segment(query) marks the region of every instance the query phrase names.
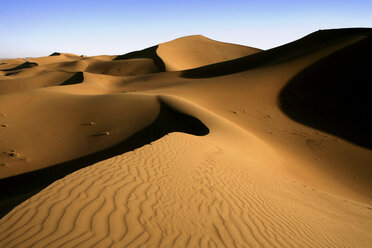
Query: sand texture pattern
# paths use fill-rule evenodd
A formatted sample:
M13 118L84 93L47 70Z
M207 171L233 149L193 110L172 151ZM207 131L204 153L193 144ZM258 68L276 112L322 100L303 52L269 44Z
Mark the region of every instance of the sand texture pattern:
M214 41L202 36L188 36L139 51L117 56L82 56L56 52L47 57L3 60L0 65L0 181L1 192L0 247L262 247L372 247L372 131L368 116L372 105L367 88L370 83L370 69L372 53L372 31L368 29L340 29L319 31L286 45L265 51L254 48Z

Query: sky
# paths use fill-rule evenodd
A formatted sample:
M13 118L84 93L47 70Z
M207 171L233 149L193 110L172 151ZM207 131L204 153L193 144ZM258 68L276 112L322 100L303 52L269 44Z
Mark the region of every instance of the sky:
M354 27L372 27L372 0L318 0L306 1L284 0L280 1L270 0L233 0L227 1L213 0L188 0L184 1L170 0L64 0L0 0L0 58L31 57L46 56L54 52L66 52L80 55L123 54L131 51L140 50L164 42L188 35L200 34L215 40L250 46L265 49L272 48L300 38L312 32L322 29Z

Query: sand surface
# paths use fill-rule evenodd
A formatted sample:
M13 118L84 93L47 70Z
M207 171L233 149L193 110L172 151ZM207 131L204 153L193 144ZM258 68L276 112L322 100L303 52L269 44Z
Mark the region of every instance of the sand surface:
M372 31L368 29L342 29L318 31L292 43L265 51L249 47L214 41L202 36L188 36L139 51L117 56L84 56L62 53L36 58L0 60L0 182L1 192L0 247L372 247L372 140L369 120L371 100L367 85L370 81L370 59L372 55Z

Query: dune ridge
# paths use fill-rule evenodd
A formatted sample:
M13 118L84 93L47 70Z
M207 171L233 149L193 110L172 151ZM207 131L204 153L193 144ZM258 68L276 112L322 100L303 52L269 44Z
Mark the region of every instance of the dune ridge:
M260 52L260 49L232 44L215 41L201 35L193 35L176 39L159 45L156 51L159 57L163 60L167 71L177 71L190 69L216 63L230 60Z
M62 53L51 56L31 59L37 66L22 66L26 61L21 59L4 60L0 66L0 187L6 189L0 196L0 247L370 247L372 243L372 153L369 142L369 122L364 117L370 103L366 90L369 72L368 65L372 33L371 29L320 30L286 45L265 51L243 46L214 41L202 36L188 36L124 55L88 57Z

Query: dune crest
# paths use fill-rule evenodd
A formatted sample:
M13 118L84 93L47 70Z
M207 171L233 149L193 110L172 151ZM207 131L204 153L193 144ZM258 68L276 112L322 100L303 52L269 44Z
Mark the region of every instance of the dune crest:
M230 60L260 52L260 49L233 44L220 42L212 40L200 35L193 35L184 37L160 44L157 50L157 55L164 61L167 71L176 71L190 69L220 62Z
M368 66L372 33L371 29L340 29L318 31L291 43L265 51L243 46L214 41L202 36L188 36L138 51L116 56L82 56L60 53L42 58L1 60L0 68L0 247L372 247L372 154L368 121L364 117L370 104L367 89L369 70Z

